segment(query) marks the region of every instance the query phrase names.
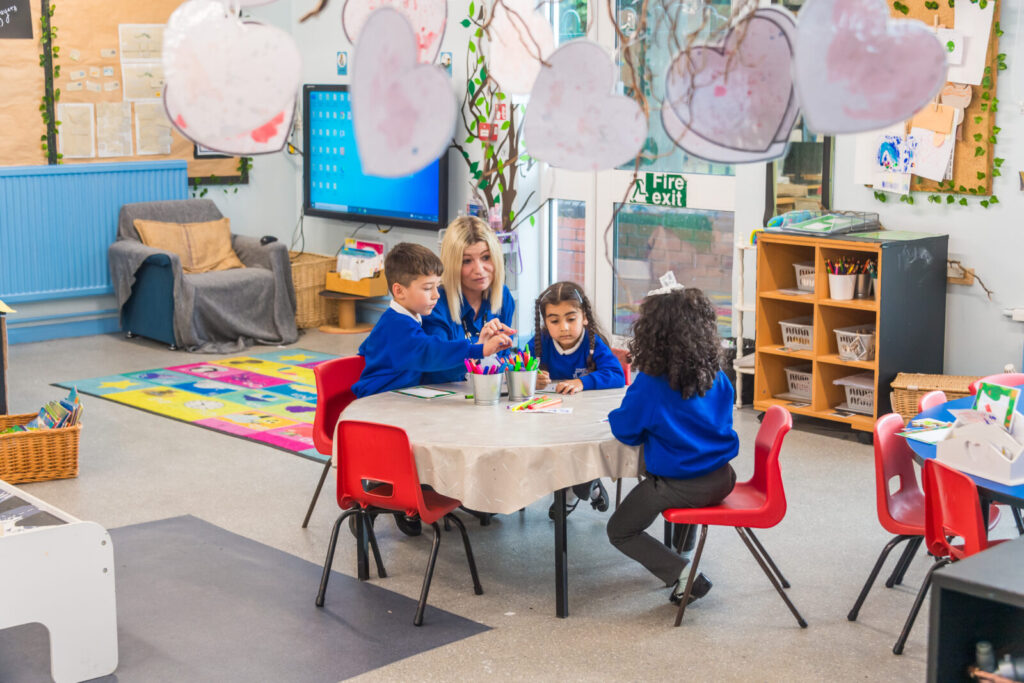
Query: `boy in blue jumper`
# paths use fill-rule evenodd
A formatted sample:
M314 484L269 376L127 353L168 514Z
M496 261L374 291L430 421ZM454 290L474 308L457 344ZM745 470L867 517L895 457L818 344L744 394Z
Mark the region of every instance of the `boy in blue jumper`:
M700 290L674 285L649 293L642 304L629 347L633 367L638 371L620 406L607 417L613 434L619 441L631 445L642 445L647 476L620 503L606 527L610 541L622 552L637 561L673 589L669 600L677 603L685 592L689 560L644 531L668 508L703 507L719 504L732 490L737 476L729 463L738 453L738 438L732 424L734 394L730 382L720 368L716 313L711 303ZM705 596L712 584L702 573L695 577L690 600Z
M422 317L430 314L439 298L438 287L441 281L442 265L440 259L426 247L411 243L399 243L389 250L385 260L385 273L393 300L357 352L365 358L365 367L359 379L353 386L353 393L359 397L420 384L423 372L440 370L461 364L468 358L482 358L511 346L511 339L504 333L487 326L481 331L478 344L462 338L450 341L426 334L422 326Z
M537 387L542 388L557 380L556 391L563 394L572 394L585 390L622 388L626 384L621 364L609 348L594 316L590 302L580 287L572 282L565 281L552 284L538 297L535 307L535 337L528 342L527 347L539 361ZM609 497L599 479L573 486L573 493L580 499L590 500L592 506L602 512L608 509ZM553 504L549 510L549 517L555 518L555 509ZM566 512L574 511L576 502Z

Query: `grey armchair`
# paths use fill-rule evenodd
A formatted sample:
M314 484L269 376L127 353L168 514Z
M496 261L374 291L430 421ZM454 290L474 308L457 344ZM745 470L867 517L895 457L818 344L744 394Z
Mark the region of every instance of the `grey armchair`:
M223 215L208 198L126 204L120 210L117 239L108 249L109 265L124 329L129 336L139 335L190 351L222 353L234 352L255 344L288 344L297 340L298 334L295 322L296 302L287 248L278 241L261 246L259 238L231 234L232 247L246 268L191 274L184 273L179 255L144 245L134 225L135 219L183 223L197 223L218 220Z

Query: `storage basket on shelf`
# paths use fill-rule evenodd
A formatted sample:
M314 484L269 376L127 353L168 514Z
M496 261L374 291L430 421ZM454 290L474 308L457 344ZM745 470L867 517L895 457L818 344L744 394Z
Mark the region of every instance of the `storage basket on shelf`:
M812 366L808 364L789 366L784 369L786 375L788 387L788 394L795 399L811 400L812 372Z
M867 324L834 329L837 340L838 355L840 360L851 361L872 361L875 356L875 325Z
M815 285L814 281L815 277L815 265L810 261L805 263L794 263L793 265L795 272L797 289L804 291L814 291Z
M891 385L892 390L891 397L893 411L899 413L907 422L918 414L918 404L921 397L932 391L940 390L944 392L949 400L960 398L970 395L969 386L981 376L962 376L910 373L898 373Z
M874 377L872 372L864 372L836 379L833 383L844 387L846 395L846 404L839 404L836 408L869 415L874 415Z
M78 475L78 451L81 423L71 427L0 434L0 479L13 484L35 482L74 477ZM0 415L0 431L15 425L25 425L37 416L33 413L28 414Z
M325 287L326 276L336 265L335 257L303 252L293 252L289 253L292 270L292 275L296 297L296 325L300 328L316 327L337 322L338 307L319 294Z
M809 350L813 348L813 320L812 316L801 316L801 317L785 320L779 322L781 328L783 341L784 346L791 350L800 350L804 349Z

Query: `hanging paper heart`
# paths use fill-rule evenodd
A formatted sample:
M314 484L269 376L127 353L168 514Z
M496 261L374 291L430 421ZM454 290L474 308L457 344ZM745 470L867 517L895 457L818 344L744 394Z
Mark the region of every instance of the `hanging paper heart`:
M365 173L385 177L399 177L419 171L440 157L445 151L454 133L457 106L446 71L435 65L417 64L417 44L413 29L406 18L396 10L385 8L373 13L363 28L354 52L351 90L353 121L360 158Z
M381 8L391 8L403 14L412 26L415 34L418 49L417 60L422 63L432 63L437 57L445 31L447 12L447 0L375 0L347 0L344 6L342 16L343 29L348 40L354 44L358 42L365 24L372 13Z
M800 12L793 72L797 94L808 126L816 132L828 135L875 130L908 118L927 104L945 84L947 68L945 51L933 32L924 23L906 19L890 19L886 0L810 0Z
M549 66L542 66L531 93L523 124L526 146L532 156L553 166L578 171L593 171L609 169L630 161L638 154L646 138L647 123L642 110L634 100L613 93L615 82L614 66L602 47L588 40L575 40L559 48L548 59Z
M495 5L493 17L489 27L489 45L490 57L488 64L491 74L506 93L529 94L539 72L542 59L546 59L554 49L554 40L551 25L547 18L535 11L535 0L505 0Z
M795 33L795 21L789 11L769 6L758 10L741 24L730 29L719 47L693 47L681 53L669 67L661 113L663 126L672 140L690 154L711 161L725 163L745 163L765 161L783 156L798 113L798 107L790 73Z
M221 3L210 0L189 0L172 13L165 31L163 58L165 74L164 105L171 123L186 137L209 148L232 153L251 154L275 151L283 147L301 78L301 59L297 46L289 34L276 28L227 16Z

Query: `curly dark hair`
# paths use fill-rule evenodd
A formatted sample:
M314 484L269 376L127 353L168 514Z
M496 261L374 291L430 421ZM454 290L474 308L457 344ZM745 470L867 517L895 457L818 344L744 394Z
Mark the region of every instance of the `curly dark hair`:
M671 387L685 399L703 395L712 387L720 367L720 339L717 331L716 312L710 301L699 288L687 288L647 297L641 304L639 317L631 328L633 336L628 345L632 367L650 376L664 376Z
M535 305L535 340L533 352L535 358L540 359L539 368L546 371L548 365L542 357L542 339L548 335L546 325L544 321L547 306L568 302L583 313L587 320L586 331L590 333L588 341L589 347L586 363L587 371L594 371L596 367L593 357L597 337L607 344L607 339L603 333L597 321L588 298L579 285L569 281L561 281L551 285L538 296Z

